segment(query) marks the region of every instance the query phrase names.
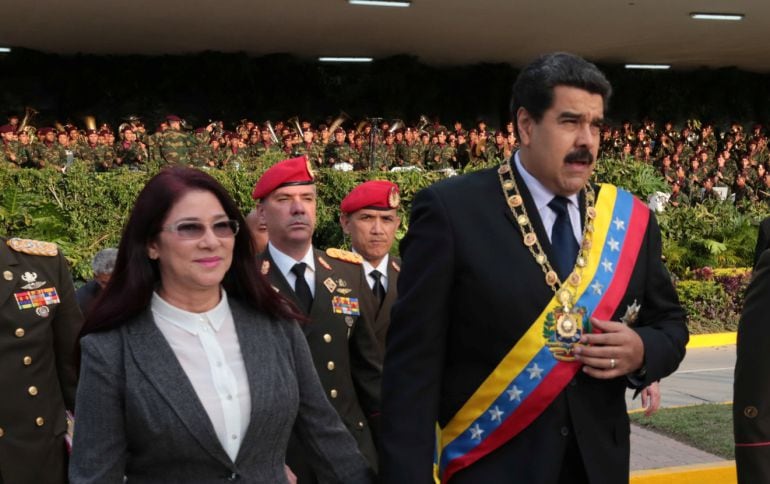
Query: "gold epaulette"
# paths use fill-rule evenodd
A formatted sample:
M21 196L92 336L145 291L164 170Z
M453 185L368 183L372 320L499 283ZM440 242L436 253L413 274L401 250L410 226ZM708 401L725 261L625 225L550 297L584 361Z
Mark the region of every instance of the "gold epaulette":
M330 257L339 260L359 265L363 263L363 259L360 255L353 252L335 248L330 248L326 250L326 254Z
M7 240L8 247L17 252L33 255L44 256L56 256L58 253L58 246L53 243L27 239L14 238Z

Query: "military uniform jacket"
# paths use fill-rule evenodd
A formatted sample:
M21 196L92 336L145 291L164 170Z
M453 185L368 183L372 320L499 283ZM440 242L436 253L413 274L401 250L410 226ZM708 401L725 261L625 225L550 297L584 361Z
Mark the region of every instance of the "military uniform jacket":
M362 315L360 308L352 314L336 313L334 307L335 301L345 304L343 298L356 299L360 305L363 290L368 288L365 284L360 264L353 264L331 258L321 251L314 249L315 259L315 291L308 322L302 326L311 351L314 363L327 397L341 417L343 422L357 441L362 453L376 470L377 453L374 446L373 430L377 431L379 412L381 373L381 358L371 327ZM265 251L259 264L262 272L279 292L299 306L293 289L271 259L269 251Z
M434 421L444 427L534 322L553 295L537 262L523 242L521 232L506 202L495 167L439 182L421 191L413 201L409 230L401 245L402 266L388 334L383 380L381 463L384 483L431 483L434 445ZM548 484L557 480L570 436L573 432L591 484L615 484L629 481L629 423L624 396L631 379L598 380L579 372L553 401L527 428L487 456L455 474L450 483L493 483ZM669 275L661 261L661 240L657 224L651 214L626 291L611 319L618 322L635 303L641 306L631 324L644 343L646 374L633 385L639 389L673 372L683 358L688 337L684 312L679 303ZM548 257L553 258L550 243L532 198L514 166L516 179L532 224Z
M381 306L371 290L365 291L369 288L367 276L368 275L364 274L364 280L367 284L364 288L364 302L362 306L365 319L370 322L382 354L384 355L387 331L390 325L390 313L397 296L397 285L401 262L400 259L389 256L387 273L388 285L386 293Z
M65 444L63 438L66 430L65 407L73 410L77 378L75 362L76 341L82 325L82 318L75 296L72 282L65 260L61 255L45 256L29 254L10 249L4 238L0 238L0 372L0 474L4 483L61 483L65 475ZM54 244L38 243L48 248L55 248Z
M736 445L735 452L738 480L739 484L749 484L770 482L770 381L767 376L770 372L770 356L767 349L770 344L770 250L764 250L754 270L753 278L747 290L744 307L738 329L737 350L734 383L733 416L735 441Z

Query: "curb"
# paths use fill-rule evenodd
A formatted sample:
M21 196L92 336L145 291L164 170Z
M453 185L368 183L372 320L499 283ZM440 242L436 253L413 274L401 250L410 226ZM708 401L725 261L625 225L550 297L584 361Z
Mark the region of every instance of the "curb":
M650 470L631 471L630 484L733 484L737 483L737 478L734 460L730 461L672 467Z
M737 340L737 332L728 332L726 333L703 334L697 335L691 335L688 343L686 346L687 349L702 348L722 346L731 345L735 345Z

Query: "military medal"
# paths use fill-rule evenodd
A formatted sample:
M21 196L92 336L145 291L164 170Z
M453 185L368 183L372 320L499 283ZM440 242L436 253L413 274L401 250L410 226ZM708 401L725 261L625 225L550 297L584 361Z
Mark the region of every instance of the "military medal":
M37 281L37 273L33 272L26 272L20 277L24 281L28 283L20 288L30 290L37 289L46 284L46 281Z
M334 292L334 291L337 287L337 285L332 278L328 277L323 281L324 286L328 289L330 293Z
M48 306L40 306L42 307L37 307L35 311L37 315L44 318L48 316L50 312Z
M574 296L568 288L562 288L557 291L556 296L561 306L547 315L544 325L543 335L546 340L546 345L556 360L565 361L574 361L574 346L578 344L583 334L590 331L590 323L584 307L571 306Z
M627 325L631 325L635 323L638 318L639 312L642 306L634 299L633 303L627 306L625 313L620 319L621 322Z

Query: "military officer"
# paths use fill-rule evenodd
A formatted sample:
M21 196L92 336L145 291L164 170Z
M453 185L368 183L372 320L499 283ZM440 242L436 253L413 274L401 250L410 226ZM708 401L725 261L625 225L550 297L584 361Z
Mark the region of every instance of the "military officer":
M19 143L14 139L15 135L13 125L7 124L0 127L0 138L1 136L0 145L0 160L6 164L10 164L18 166L20 165L19 147Z
M351 147L345 141L345 131L341 128L337 128L334 133L334 142L330 143L325 149L324 156L325 165L330 166L336 163L346 162L352 165L355 163Z
M260 202L257 208L266 223L269 236L268 246L259 263L260 270L272 283L275 289L283 294L308 316L309 322L303 326L317 371L328 398L357 442L360 450L375 470L377 465L373 431L377 428L381 374L380 353L371 327L362 315L361 300L364 290L369 290L363 279L362 259L358 254L329 248L325 253L312 247L312 239L316 218L316 188L307 158L303 156L278 162L267 170L256 184L252 196ZM315 482L315 475L304 457L303 443L296 436L290 441L286 462L297 475L300 483Z
M384 356L386 334L390 321L390 309L395 301L397 292L396 287L401 261L390 254L400 222L398 211L400 205L399 188L395 183L385 180L371 180L356 186L340 203L340 223L345 234L350 236L353 251L363 258L362 267L366 281L371 291L364 291L364 307L366 320L371 322L376 337L381 351Z
M71 278L64 259L54 244L29 240L0 238L0 302L0 386L2 393L0 400L0 483L66 483L66 460L65 437L68 425L64 410L73 410L77 378L75 355L77 338L82 325L82 317L76 300Z
M440 130L437 132L438 142L432 145L427 156L427 167L431 169L444 169L452 167L456 163L455 148L454 148L446 142L447 138L447 134L445 130Z

